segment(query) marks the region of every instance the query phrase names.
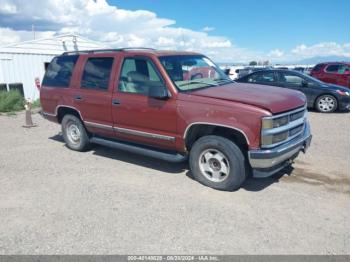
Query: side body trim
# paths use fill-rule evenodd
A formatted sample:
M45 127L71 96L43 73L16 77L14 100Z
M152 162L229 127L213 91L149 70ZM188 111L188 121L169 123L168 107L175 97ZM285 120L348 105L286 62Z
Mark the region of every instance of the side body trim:
M175 139L175 137L169 136L153 133L146 132L130 129L123 128L117 127L113 127L113 128L116 132L133 135L138 136L140 136L149 138L162 139L160 140L174 141Z
M174 141L175 139L175 137L169 136L153 133L146 132L130 129L123 128L102 124L96 123L94 122L84 121L84 124L89 127L98 128L99 128L111 131L113 130L120 133L131 135L139 136L148 138L161 139L161 140Z
M106 130L113 130L120 133L128 134L138 136L163 140L170 141L175 141L175 137L171 136L163 135L155 133L152 133L146 132L130 129L123 128L107 125L88 121L84 121L82 116L79 110L74 107L65 105L58 105L55 110L55 113L43 112L44 116L45 115L56 117L57 117L58 113L58 109L61 107L65 107L70 108L76 110L79 114L85 125L89 127L105 129Z
M113 131L113 127L109 125L101 124L93 122L85 121L84 122L84 123L87 127L98 128L107 130L112 131Z

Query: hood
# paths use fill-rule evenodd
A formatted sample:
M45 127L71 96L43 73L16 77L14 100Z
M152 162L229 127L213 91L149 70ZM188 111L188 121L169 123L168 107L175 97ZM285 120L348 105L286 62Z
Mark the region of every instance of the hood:
M269 111L274 114L294 109L305 105L306 101L305 95L300 92L279 87L241 83L233 83L229 84L200 90L191 92L191 95L197 96L208 97L230 101L238 102L248 104L262 108Z
M334 91L338 90L344 92L349 92L350 90L349 88L342 86L340 86L335 84L325 83L325 82L321 84L320 87L325 89Z

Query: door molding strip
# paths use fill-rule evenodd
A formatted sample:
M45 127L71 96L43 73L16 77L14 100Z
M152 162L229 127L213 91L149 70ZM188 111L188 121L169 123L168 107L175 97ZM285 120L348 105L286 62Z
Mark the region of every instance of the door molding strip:
M163 135L155 133L151 133L132 129L122 128L119 127L96 123L94 122L84 121L84 122L87 127L98 128L107 130L111 131L113 130L119 133L131 135L157 139L169 141L175 141L175 137L171 136Z

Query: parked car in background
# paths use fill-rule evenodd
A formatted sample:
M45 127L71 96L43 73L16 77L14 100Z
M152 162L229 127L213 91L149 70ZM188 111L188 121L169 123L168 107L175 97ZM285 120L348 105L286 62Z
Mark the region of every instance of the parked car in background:
M306 70L305 69L304 67L296 67L292 70L297 71L301 73L302 73Z
M43 116L50 120L61 124L63 138L70 149L78 151L87 150L92 143L108 146L168 161L177 162L184 161L188 158L192 176L202 184L220 190L237 190L250 174L256 177L270 176L293 162L300 152L304 152L310 144L311 134L307 118L306 99L302 93L273 87L260 88L234 82L227 77L221 69L206 56L192 52L168 51L126 48L122 49L82 51L67 52L53 59L45 74L40 92L40 98Z
M306 69L305 67L304 74L311 75L311 73L314 67L307 67Z
M226 75L232 80L234 80L238 78L239 76L239 70L245 68L241 66L230 66L230 67L223 69Z
M333 112L337 110L350 110L350 96L349 92L350 90L344 87L323 82L317 79L293 70L283 70L276 69L272 70L266 70L253 73L237 80L237 82L248 83L263 85L270 85L293 89L301 92L305 94L307 98L307 103L309 108L315 108L317 111L326 113Z
M256 72L261 70L265 70L267 68L259 67L246 67L242 69L238 69L235 71L237 74L237 78L240 78L253 72Z
M350 63L340 62L330 62L326 63L321 63L316 65L311 72L311 76L312 76L322 81L327 83L331 83L350 88Z

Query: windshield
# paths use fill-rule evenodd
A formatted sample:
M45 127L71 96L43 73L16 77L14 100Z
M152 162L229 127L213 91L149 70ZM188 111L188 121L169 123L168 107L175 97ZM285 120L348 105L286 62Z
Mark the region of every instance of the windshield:
M204 88L216 86L229 83L233 83L224 73L220 68L209 59L207 57L199 55L178 55L176 56L169 56L159 57L160 61L176 86L180 91L189 91Z

